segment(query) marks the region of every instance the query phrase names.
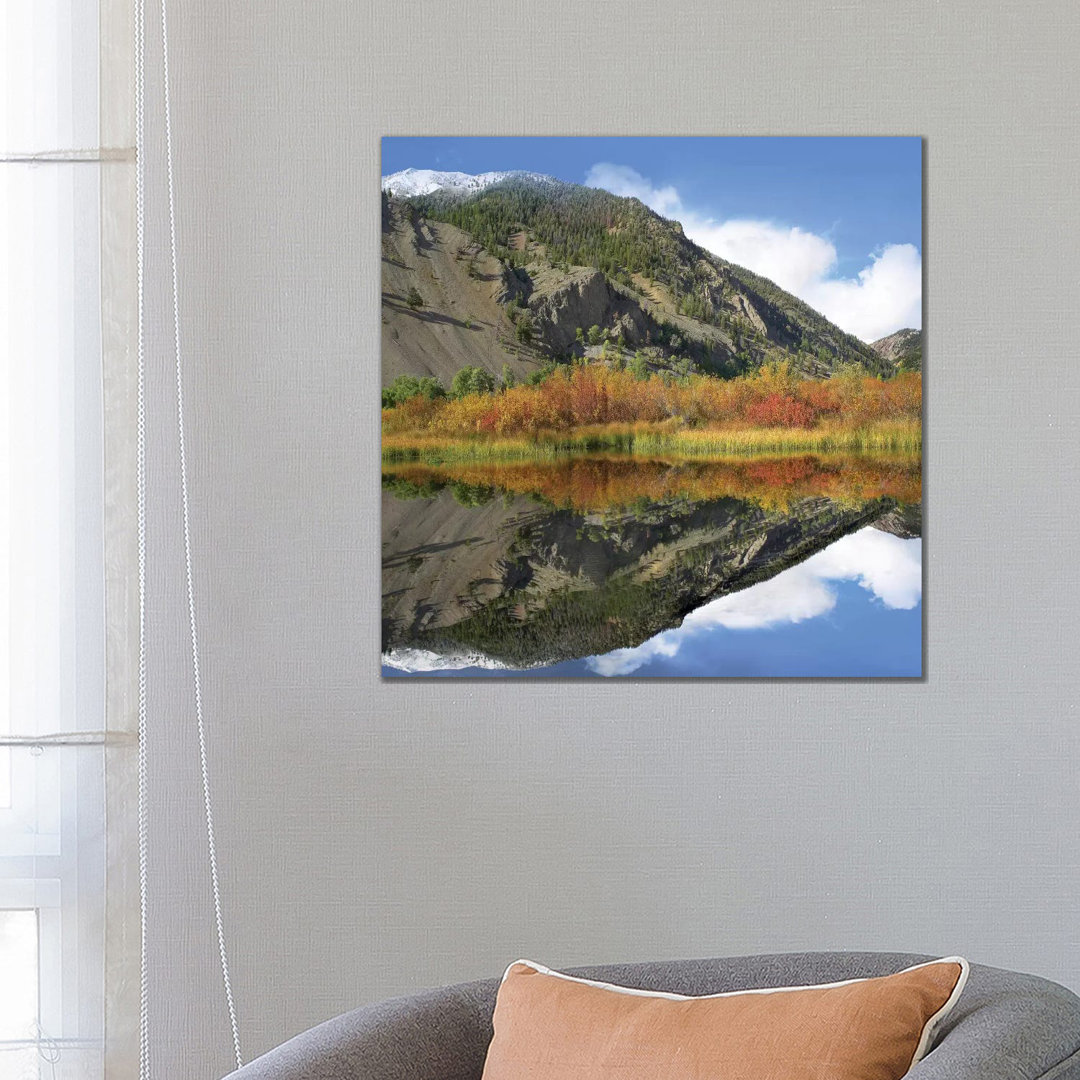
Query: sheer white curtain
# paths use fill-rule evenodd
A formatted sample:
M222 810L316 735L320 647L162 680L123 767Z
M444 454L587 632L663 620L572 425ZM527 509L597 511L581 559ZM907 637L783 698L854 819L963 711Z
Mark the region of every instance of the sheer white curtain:
M0 1078L88 1078L104 1076L105 1040L105 586L101 289L102 169L99 150L99 0L6 0L0 18L3 61L0 143L0 328L0 608L0 911Z

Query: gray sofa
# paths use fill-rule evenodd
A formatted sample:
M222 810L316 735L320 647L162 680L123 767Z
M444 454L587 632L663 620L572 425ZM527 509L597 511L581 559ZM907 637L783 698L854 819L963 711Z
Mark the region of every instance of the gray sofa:
M229 1080L480 1080L492 1032L491 1021L498 979L492 979L436 989L358 1009L308 1030L230 1075ZM1040 978L972 964L969 981L929 1055L908 1073L910 1080L1080 1080L1080 1000L1065 988ZM807 953L631 964L573 969L573 973L621 985L693 995L781 985L802 985L889 974L932 957L891 953Z

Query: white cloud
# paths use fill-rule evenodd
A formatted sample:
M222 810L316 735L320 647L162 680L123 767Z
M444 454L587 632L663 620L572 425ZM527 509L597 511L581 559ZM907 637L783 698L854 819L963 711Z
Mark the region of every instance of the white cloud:
M587 658L586 663L597 675L612 676L631 674L650 659L656 656L672 657L677 653L680 643L679 630L663 632L636 647L615 650L607 654Z
M844 537L798 565L745 590L715 599L688 614L679 628L664 631L635 648L623 649L588 659L588 666L599 675L628 675L656 656L674 657L685 640L719 626L734 631L762 629L805 621L832 612L838 598L832 582L852 580L868 591L887 608L909 611L921 600L921 539L902 539L869 526Z
M917 606L921 599L922 576L921 539L904 539L872 527L868 527L842 538L809 559L802 566L810 566L815 574L827 580L852 580L869 591L887 607L892 609L909 610Z
M690 630L700 630L719 626L733 630L765 628L784 623L794 624L828 613L836 606L836 594L827 584L825 579L803 564L742 591L719 598L690 613L682 624Z
M885 244L879 252L868 254L869 262L854 278L833 277L837 263L837 249L827 238L800 228L765 220L737 219L717 220L684 207L676 188L670 185L658 188L631 167L600 162L590 169L584 183L619 195L636 197L657 213L680 221L688 238L722 258L757 272L810 304L837 325L865 341L873 341L903 327L921 328L921 255L911 244Z
M719 223L695 220L692 215L686 215L693 220L686 233L698 244L730 261L753 270L798 295L824 278L836 264L837 253L833 244L825 238L796 227L785 228L766 221L734 219Z
M921 328L922 278L921 256L916 248L909 244L885 246L881 253L872 255L870 263L853 279L828 278L812 283L804 299L843 329L866 341L873 341L903 327Z
M664 216L673 216L681 211L681 201L675 187L653 188L652 183L631 167L608 163L598 163L590 169L585 181L586 186L602 188L618 196L636 197L656 212Z

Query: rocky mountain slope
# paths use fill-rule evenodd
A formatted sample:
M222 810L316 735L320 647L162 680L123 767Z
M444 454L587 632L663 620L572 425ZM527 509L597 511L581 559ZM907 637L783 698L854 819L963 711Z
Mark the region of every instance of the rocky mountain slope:
M905 328L872 343L870 347L884 359L898 369L907 370L922 370L922 331L913 329Z
M433 375L446 386L460 367L477 364L498 377L506 364L518 379L544 364L603 353L607 362L623 362L635 354L652 370L695 370L730 377L774 359L787 359L809 375L826 377L841 363L855 363L874 373L891 373L894 364L771 282L708 253L687 239L678 223L661 218L637 200L530 174L437 174L423 169L385 178L382 199L382 378L385 386L400 374Z

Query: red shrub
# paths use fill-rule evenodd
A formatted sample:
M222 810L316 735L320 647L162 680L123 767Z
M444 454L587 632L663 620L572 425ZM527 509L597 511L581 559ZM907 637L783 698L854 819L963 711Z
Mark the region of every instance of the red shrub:
M814 412L808 405L785 394L771 393L762 399L749 403L744 410L744 418L750 424L763 427L811 427L815 419Z

